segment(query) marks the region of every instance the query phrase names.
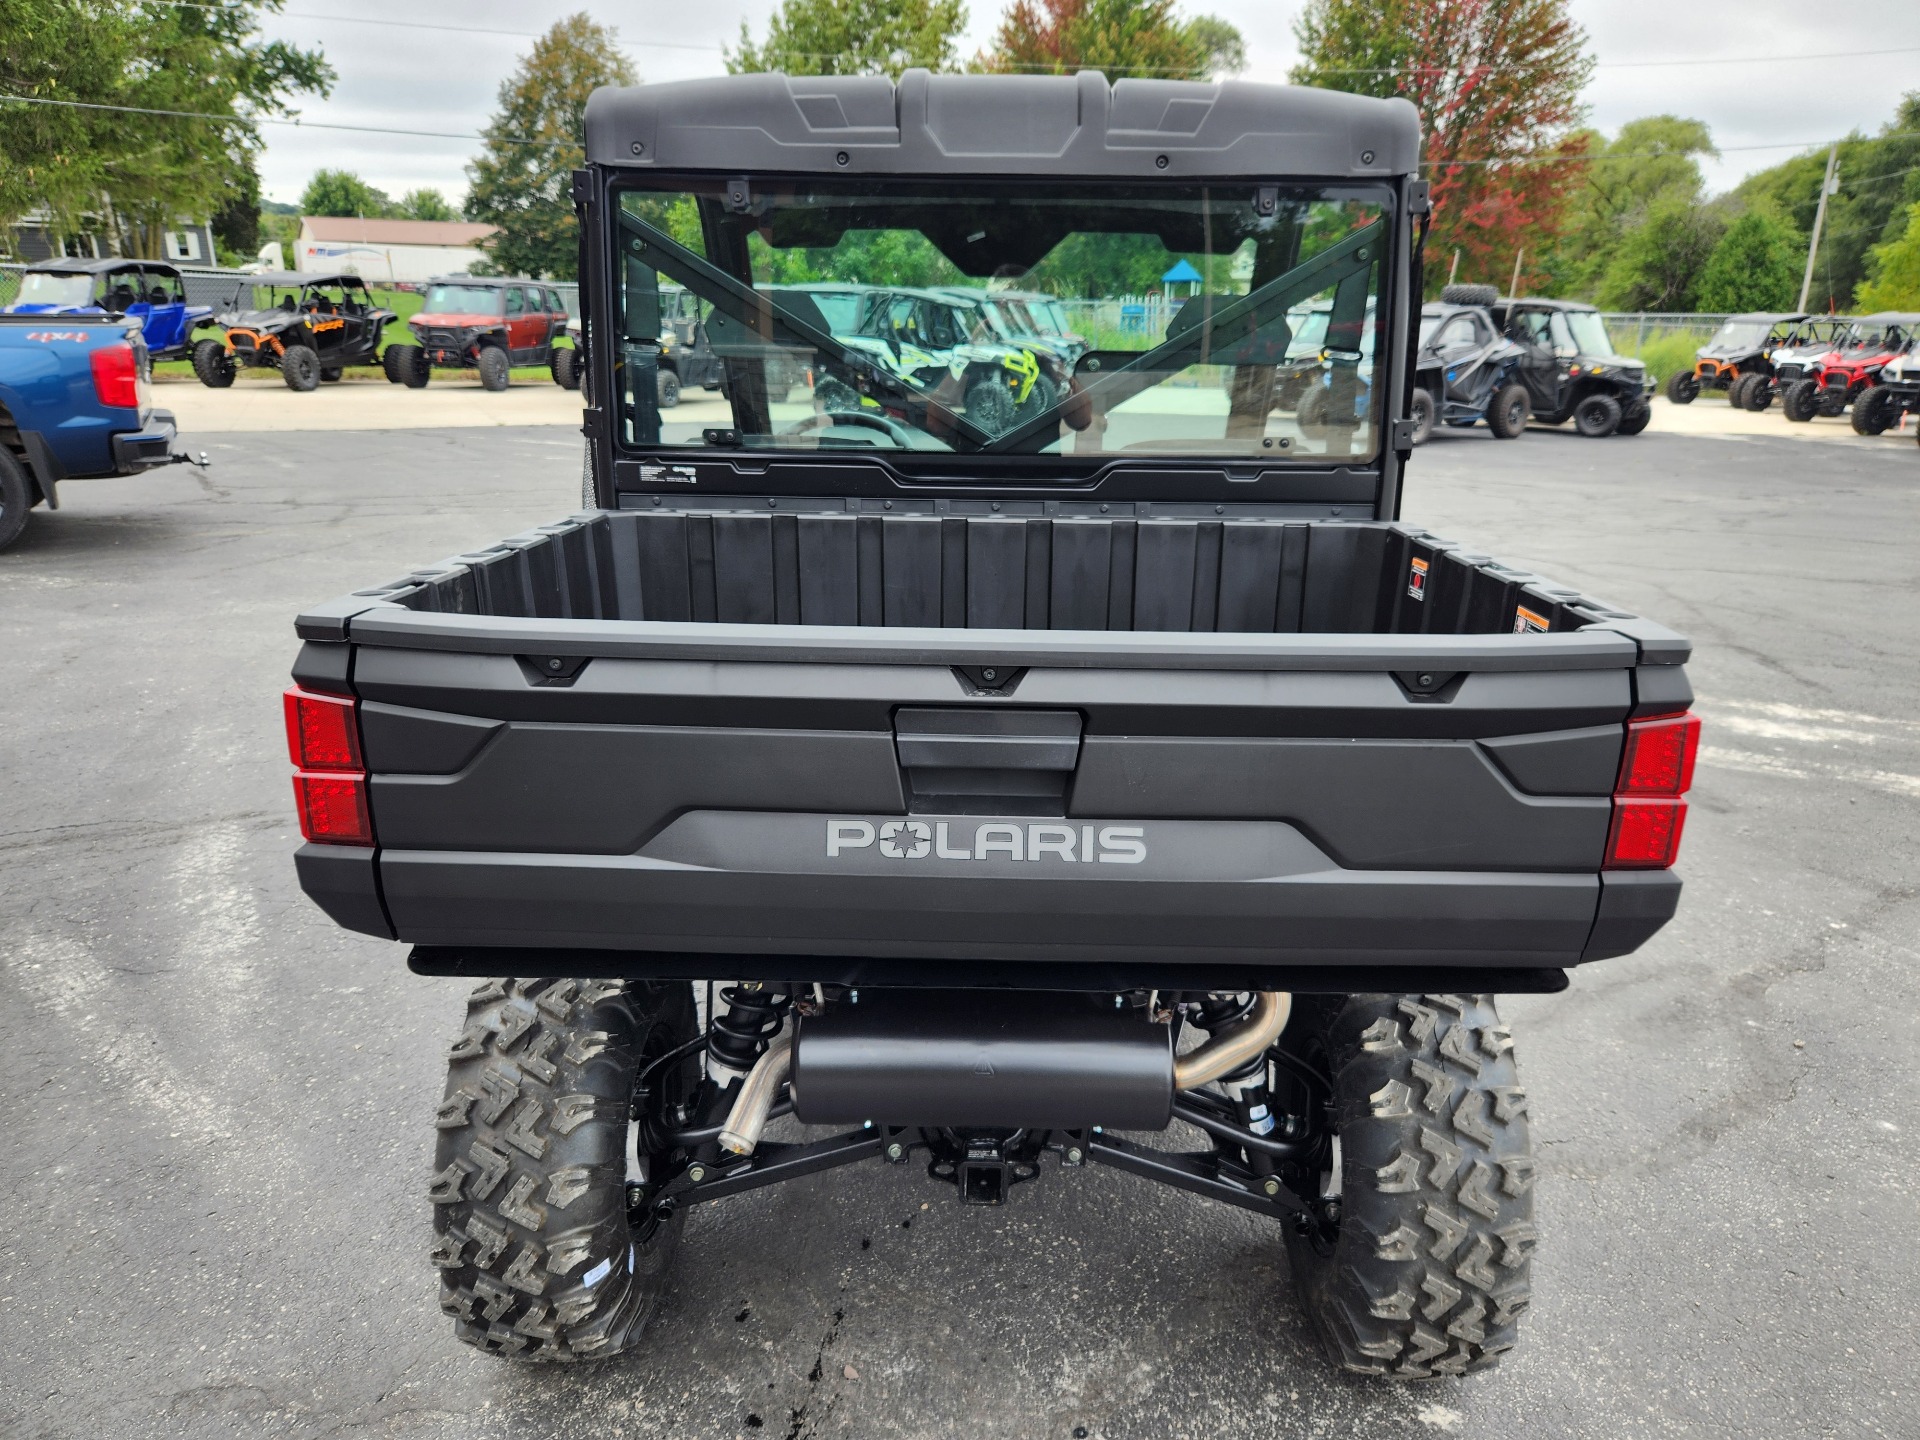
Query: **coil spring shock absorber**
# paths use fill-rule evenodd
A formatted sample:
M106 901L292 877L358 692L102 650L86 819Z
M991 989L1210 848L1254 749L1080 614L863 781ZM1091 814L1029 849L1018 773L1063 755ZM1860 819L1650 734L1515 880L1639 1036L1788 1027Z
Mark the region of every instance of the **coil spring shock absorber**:
M1216 1082L1233 1104L1240 1124L1257 1134L1266 1135L1272 1131L1275 1123L1269 1103L1267 1058L1263 1052ZM1207 995L1199 1004L1196 1022L1213 1036L1244 1020L1254 1008L1254 997L1229 993ZM1271 1158L1259 1152L1248 1151L1248 1160L1255 1174L1265 1176L1274 1172Z
M727 1009L711 1018L708 1048L710 1067L725 1071L725 1078L715 1076L722 1083L747 1074L781 1028L792 998L754 983L726 986L719 994Z

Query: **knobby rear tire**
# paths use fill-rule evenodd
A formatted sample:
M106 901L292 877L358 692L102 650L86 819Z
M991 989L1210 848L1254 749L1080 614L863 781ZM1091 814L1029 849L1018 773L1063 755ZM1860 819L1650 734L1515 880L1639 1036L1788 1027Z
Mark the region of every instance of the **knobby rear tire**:
M1487 413L1487 423L1493 434L1500 439L1516 438L1524 432L1531 414L1529 394L1523 384L1513 383L1503 387L1495 395Z
M1510 1035L1487 995L1356 995L1310 999L1294 1021L1305 1028L1300 1051L1324 1064L1331 1075L1341 1160L1338 1224L1288 1232L1291 1262L1305 1309L1334 1362L1350 1372L1414 1381L1486 1369L1516 1343L1518 1321L1530 1302L1530 1257L1537 1239L1532 1215L1534 1171L1524 1092L1519 1084Z
M638 1066L692 1039L698 1030L689 986L629 981L495 980L480 986L469 999L467 1026L451 1049L448 1087L436 1119L439 1134L430 1196L435 1209L432 1260L441 1269L441 1309L454 1318L456 1337L489 1353L525 1360L563 1362L607 1358L633 1346L658 1300L685 1212L628 1211L628 1135ZM664 1081L651 1087L656 1098L669 1090Z

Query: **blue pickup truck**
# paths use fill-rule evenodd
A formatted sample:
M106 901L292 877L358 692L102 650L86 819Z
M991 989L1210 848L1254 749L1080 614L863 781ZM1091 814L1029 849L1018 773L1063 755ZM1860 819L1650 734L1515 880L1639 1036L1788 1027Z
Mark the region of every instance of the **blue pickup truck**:
M5 550L24 531L30 510L41 502L57 510L59 481L129 474L188 458L172 453L176 429L173 415L151 407L150 358L139 321L131 317L0 314L0 550Z
M124 258L60 259L31 265L22 276L20 294L5 312L46 316L122 314L141 323L144 340L153 361L188 357L195 329L211 323L212 306L188 304L180 270L164 261Z

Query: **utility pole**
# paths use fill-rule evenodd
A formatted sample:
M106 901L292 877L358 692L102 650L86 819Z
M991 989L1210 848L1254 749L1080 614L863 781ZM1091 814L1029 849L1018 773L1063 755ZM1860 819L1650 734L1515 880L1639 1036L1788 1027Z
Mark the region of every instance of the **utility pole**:
M1837 143L1830 149L1815 217L1797 309L1806 312L1816 256L1821 237L1829 196L1837 190L1835 175L1837 160Z
M1457 247L1453 253L1447 282L1449 286L1453 284L1457 275L1461 251Z
M1513 270L1511 283L1509 289L1509 297L1518 298L1521 272L1522 260L1524 256L1524 247L1517 249Z

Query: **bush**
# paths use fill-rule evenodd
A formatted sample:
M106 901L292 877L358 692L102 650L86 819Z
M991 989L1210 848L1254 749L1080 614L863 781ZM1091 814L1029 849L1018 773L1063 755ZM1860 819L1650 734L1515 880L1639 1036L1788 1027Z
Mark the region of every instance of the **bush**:
M1650 336L1635 356L1645 364L1649 377L1658 384L1677 371L1692 369L1696 351L1704 342L1703 337L1689 333L1669 332ZM1623 353L1634 353L1623 344Z

